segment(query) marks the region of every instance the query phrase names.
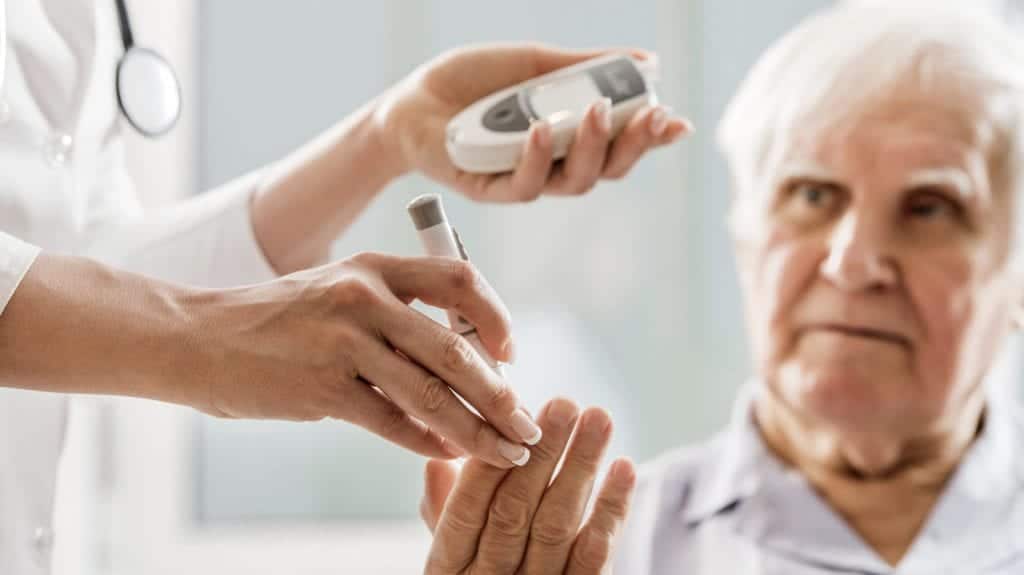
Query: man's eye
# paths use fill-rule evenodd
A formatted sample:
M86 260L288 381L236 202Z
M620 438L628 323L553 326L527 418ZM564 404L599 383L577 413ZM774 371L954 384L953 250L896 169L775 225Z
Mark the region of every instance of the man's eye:
M834 211L841 199L840 191L834 186L826 183L812 182L799 182L789 187L787 197L783 211L787 217L794 221L810 222L819 220L826 217Z
M819 184L807 183L796 186L795 192L801 201L811 206L826 207L834 200L835 194L835 190L829 187Z
M959 205L948 198L938 194L929 192L916 195L909 200L906 206L906 212L909 217L920 220L929 221L944 218L958 218L962 211Z

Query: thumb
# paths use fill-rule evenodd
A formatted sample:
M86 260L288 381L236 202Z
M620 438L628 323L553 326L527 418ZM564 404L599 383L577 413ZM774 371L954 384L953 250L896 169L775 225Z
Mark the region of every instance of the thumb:
M449 495L453 487L458 474L456 467L447 461L434 459L427 462L424 477L425 481L424 496L420 508L421 516L432 533L435 529Z

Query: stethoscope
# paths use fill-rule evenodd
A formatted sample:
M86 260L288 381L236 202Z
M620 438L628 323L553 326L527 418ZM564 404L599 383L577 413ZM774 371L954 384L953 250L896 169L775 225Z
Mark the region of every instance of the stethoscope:
M140 133L146 137L155 138L167 132L175 125L181 110L181 94L180 85L172 67L161 55L152 50L135 44L125 0L115 0L124 51L117 65L115 79L116 96L120 110L129 123ZM0 0L0 92L5 88L8 43L7 35L6 0ZM5 97L0 103L0 115L9 114Z

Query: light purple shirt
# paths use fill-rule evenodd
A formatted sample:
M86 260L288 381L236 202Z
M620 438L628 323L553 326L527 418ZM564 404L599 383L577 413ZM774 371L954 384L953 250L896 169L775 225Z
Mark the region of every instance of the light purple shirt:
M1018 405L990 400L982 432L969 449L918 537L896 569L888 565L823 501L798 472L786 467L767 450L751 420L750 407L754 392L752 386L742 393L729 426L706 444L674 450L642 466L633 508L616 550L615 573L665 575L803 575L846 574L967 575L1024 573L1024 420Z

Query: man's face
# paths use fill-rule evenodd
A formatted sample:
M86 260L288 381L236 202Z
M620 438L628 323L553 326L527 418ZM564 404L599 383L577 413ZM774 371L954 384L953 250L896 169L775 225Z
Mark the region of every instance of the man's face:
M784 143L779 159L763 170L760 189L741 191L734 209L734 234L758 370L770 389L801 416L853 430L896 429L910 434L924 432L950 414L979 383L1011 326L1011 317L1019 293L1009 261L1014 194L990 159L992 132L988 123L956 99L904 89L837 120L832 109L810 115Z

